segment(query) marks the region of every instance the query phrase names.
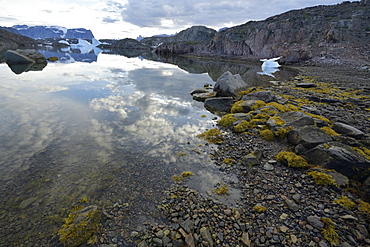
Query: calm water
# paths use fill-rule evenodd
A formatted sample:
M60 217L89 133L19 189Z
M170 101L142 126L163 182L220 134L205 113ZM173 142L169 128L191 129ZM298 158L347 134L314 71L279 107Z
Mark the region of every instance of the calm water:
M252 83L260 85L273 78L257 75L260 66L250 67L240 64L225 64L208 61L167 58L166 63L135 57L131 58L112 54L81 54L65 53L62 62L50 63L41 71L32 71L16 74L4 63L0 64L0 230L0 246L38 243L45 246L63 223L63 217L72 204L86 196L94 204L103 209L116 203L128 203L132 219L128 219L127 228L135 229L144 222L161 220L155 209L156 203L160 201L164 189L171 185L171 177L184 171L193 171L196 175L191 180L191 185L202 192L211 190L218 182L227 183L226 179L209 158L209 149L214 148L195 137L213 126L215 116L203 108L203 104L192 100L189 91L207 83L214 84L216 79L227 70L252 78L259 78ZM233 204L239 195L237 189L229 202Z

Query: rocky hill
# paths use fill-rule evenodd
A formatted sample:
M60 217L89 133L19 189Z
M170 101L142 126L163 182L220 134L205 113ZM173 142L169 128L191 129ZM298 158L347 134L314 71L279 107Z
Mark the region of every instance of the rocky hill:
M141 42L142 43L149 46L157 46L162 43L181 42L195 42L208 41L217 33L214 29L208 28L204 26L194 26L192 27L184 30L173 36L165 37L155 37L157 36L142 39Z
M359 2L345 2L341 4L329 6L318 6L297 10L290 11L267 19L263 21L252 21L239 26L229 28L218 33L206 44L191 43L187 42L167 44L162 45L157 49L157 53L172 53L179 54L190 53L209 56L233 56L252 59L281 56L281 63L292 63L306 61L317 63L344 64L349 63L366 64L370 63L370 0L363 0Z
M91 40L94 36L91 31L83 28L79 28L69 29L63 27L55 26L34 26L20 25L16 25L12 27L17 30L21 35L29 37L34 39L55 38L78 38Z
M34 39L16 34L10 32L2 29L0 29L0 51L2 50L9 49L13 49L21 47L28 47L36 44L38 42L34 40Z

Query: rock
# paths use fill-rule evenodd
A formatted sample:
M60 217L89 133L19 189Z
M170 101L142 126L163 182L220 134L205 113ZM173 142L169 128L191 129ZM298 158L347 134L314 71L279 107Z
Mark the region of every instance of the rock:
M242 165L251 167L253 166L260 165L260 161L257 158L257 157L251 154L249 154L245 156L241 159L241 163Z
M200 229L200 233L202 237L210 246L214 246L214 241L213 241L211 233L208 227L203 227Z
M33 49L26 49L24 50L18 49L14 51L10 50L8 50L5 54L6 62L9 64L18 64L37 63L45 64L47 63L46 58L45 56Z
M370 176L366 178L361 187L362 188L362 192L366 198L370 198Z
M325 171L323 172L329 175L333 177L332 178L336 181L335 182L338 186L343 187L348 185L349 181L348 177L347 177L342 174L335 171Z
M233 117L239 120L245 120L249 122L252 118L252 115L251 114L241 113L234 113L236 114L232 114L232 118Z
M216 96L216 92L208 92L206 93L196 93L192 95L194 100L203 102L207 99L212 98Z
M307 88L311 88L316 87L318 86L314 83L298 83L297 82L296 87Z
M263 167L264 170L269 171L273 171L274 170L274 166L273 165L269 163L265 163Z
M313 148L318 145L324 143L329 142L333 140L332 137L327 134L322 130L319 128L315 126L307 126L299 128L290 130L287 137L288 142L294 145L302 144L304 146L309 149Z
M157 238L153 238L152 240L156 247L157 246L163 246L163 244L162 239Z
M245 100L243 101L250 100L261 100L265 102L266 103L273 102L271 101L276 101L276 95L273 93L269 91L257 91L259 92L254 92L243 96L241 100Z
M19 204L19 208L22 209L24 209L28 207L34 202L38 199L36 197L32 197L30 198L29 198L25 200L24 200Z
M354 127L340 122L336 122L335 124L334 122L332 129L336 131L337 133L352 137L358 139L360 139L364 137L364 132L361 131Z
M309 224L317 229L321 230L324 226L324 224L320 219L320 217L316 216L309 216L308 218L307 216L307 221Z
M24 55L18 53L10 50L6 52L5 55L6 62L10 64L23 64L32 63L35 61L30 58Z
M277 114L281 119L285 121L285 123L284 127L291 126L296 128L310 125L314 125L314 119L310 116L307 115L302 112L298 112L292 111L291 112L279 113Z
M203 88L197 88L193 90L190 92L190 96L191 95L197 94L208 93L208 90Z
M219 97L215 98L210 98L205 100L205 102L204 107L211 112L229 112L233 103L233 98L231 97Z
M243 80L239 74L233 75L231 72L227 71L222 75L218 78L213 91L217 92L217 96L226 97L236 97L238 92L246 89L250 86L245 82Z
M321 144L310 150L306 153L305 157L307 161L311 164L315 165L320 166L327 169L333 169L341 173L349 178L356 178L362 181L365 179L363 171L370 168L370 162L363 156L358 153L352 149L347 145L336 142L330 142L325 144Z
M180 226L188 233L191 233L194 229L194 225L192 220L189 217L188 219L181 223L180 222Z
M250 247L251 245L251 241L250 241L248 232L244 232L242 233L241 242L245 245L243 246L247 246Z
M298 211L299 209L299 207L293 200L287 199L284 201L285 205L289 208L288 209L294 212Z

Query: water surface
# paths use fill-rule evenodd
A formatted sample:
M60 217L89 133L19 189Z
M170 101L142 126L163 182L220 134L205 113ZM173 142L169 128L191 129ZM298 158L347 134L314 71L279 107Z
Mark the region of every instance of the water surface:
M213 83L226 70L239 71L243 77L264 77L255 74L260 65L249 67L242 64L229 64L176 58L159 62L136 57L132 58L110 54L90 54L79 61L76 54L64 53L68 58L56 63L50 63L40 71L32 71L14 74L5 63L0 64L0 230L0 242L1 246L25 244L32 246L50 245L50 241L57 238L56 233L62 224L67 211L73 203L84 197L88 197L91 203L103 209L116 203L126 203L134 214L127 218L127 229L137 229L143 222L162 220L155 209L165 189L171 185L171 177L184 171L192 171L195 175L192 184L200 191L211 190L217 183L224 182L224 176L209 158L209 149L214 147L195 137L214 125L213 114L205 110L202 103L193 101L189 93L192 89ZM271 78L263 78L264 83L268 83Z

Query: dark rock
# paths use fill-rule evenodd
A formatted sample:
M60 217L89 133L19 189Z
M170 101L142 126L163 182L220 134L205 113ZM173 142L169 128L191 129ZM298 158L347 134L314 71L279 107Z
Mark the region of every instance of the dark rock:
M345 176L342 174L335 171L325 171L323 172L331 176L332 176L332 177L337 185L341 187L347 186L349 182L349 179Z
M368 199L370 199L370 176L366 178L361 187L363 195Z
M14 51L10 50L8 50L5 54L6 62L9 64L19 64L36 63L45 64L47 63L46 58L45 56L33 49L26 49L24 50L18 49Z
M233 116L233 117L239 120L243 120L250 121L252 119L252 115L251 114L243 113L236 113L231 115Z
M231 107L234 102L232 97L217 97L215 98L210 98L205 100L205 102L204 107L211 112L229 112L231 108Z
M183 228L188 234L192 232L194 230L194 226L193 222L189 217L188 219L181 223L180 224L181 228L182 226Z
M251 154L247 154L249 155L245 156L241 159L241 163L242 165L251 167L253 166L260 165L260 161L257 158L257 157Z
M267 103L274 101L276 101L276 95L273 93L269 91L257 91L259 92L254 92L243 96L242 99L243 100L261 100Z
M307 216L307 221L309 224L317 229L321 230L324 226L324 224L320 219L318 216L309 216L308 218Z
M341 143L351 146L360 146L360 145L359 141L354 138L342 135L335 135L337 136L333 136L334 140Z
M212 246L214 245L214 241L213 241L211 233L208 227L203 227L200 229L200 233L203 239L207 242L208 242L209 245Z
M296 87L307 88L311 88L316 87L318 86L314 83L298 83L297 82Z
M314 125L314 119L310 116L307 115L302 112L290 111L292 112L279 113L277 114L281 119L285 121L285 125L283 126L291 126L297 128L297 127L301 127L309 125Z
M312 149L307 152L305 157L307 161L311 164L323 167L327 169L333 169L337 171L350 178L356 178L363 181L365 179L362 171L367 170L370 166L370 162L363 156L353 150L347 145L336 142L330 142L325 144L321 144Z
M337 132L337 133L342 134L358 139L360 139L364 137L364 132L361 131L354 127L340 122L335 122L337 123L334 123L332 128Z
M203 102L207 99L212 98L216 96L216 92L209 92L205 93L197 93L193 94L193 98L194 100Z
M294 145L302 144L304 146L309 149L313 148L318 145L324 143L329 142L333 140L332 137L327 134L322 130L319 128L315 126L306 126L299 128L290 130L288 134L287 138L290 143Z
M288 209L294 212L298 211L299 209L299 207L293 200L287 199L284 201L285 205L289 208Z
M243 80L239 74L234 75L230 72L228 71L218 78L213 91L217 92L217 96L228 97L236 97L238 92L246 89L250 86L245 82Z

